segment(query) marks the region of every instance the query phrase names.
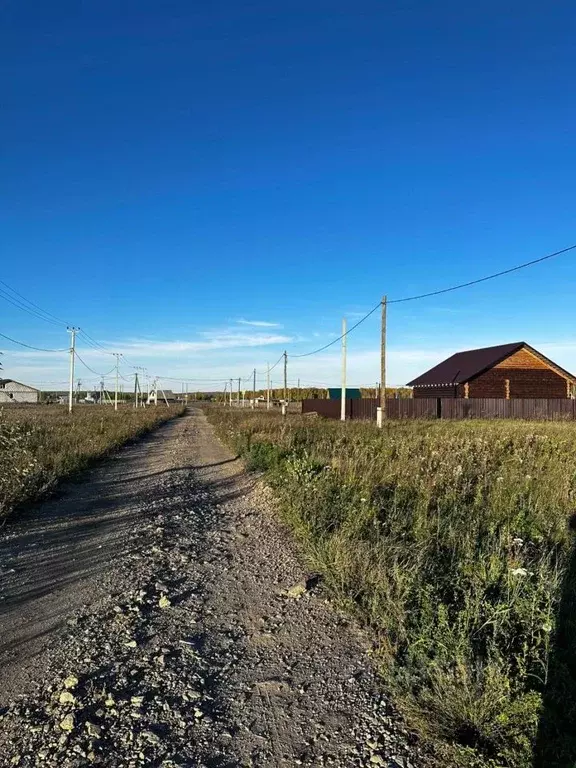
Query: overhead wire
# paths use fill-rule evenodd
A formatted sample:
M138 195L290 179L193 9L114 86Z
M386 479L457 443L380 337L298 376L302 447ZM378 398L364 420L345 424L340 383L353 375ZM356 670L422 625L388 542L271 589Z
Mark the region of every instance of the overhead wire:
M79 332L82 337L92 346L102 351L107 354L111 355L118 354L108 350L99 342L92 337L85 331L81 328Z
M538 258L484 277L439 290L397 299L386 300L386 305L402 303L423 299L451 292L478 284L509 274L545 261L576 249L576 244L570 246ZM327 344L313 351L297 355L289 355L294 359L310 356L319 353L330 347L347 336L352 332L382 306L382 300L356 323L352 326L344 333L334 339Z
M576 249L576 244L568 247L516 266L487 276L463 283L443 289L413 296L386 301L387 304L392 304L408 302L439 295L465 288L503 276L542 262Z
M39 312L32 308L27 306L17 298L10 296L7 292L0 289L0 297L12 305L32 316L49 323L60 328L61 324L50 319L44 316Z
M0 337L1 337L13 343L18 345L32 350L50 353L56 353L69 352L69 349L66 348L62 349L49 349L36 347L17 340L10 337L0 332Z
M96 375L100 377L104 377L109 375L116 370L116 365L109 371L105 373L101 373L96 371L87 364L78 353L79 352L75 351L75 356L82 364L86 368L91 372Z
M4 281L0 279L0 283L11 292L40 312L50 318L54 321L60 324L65 325L69 325L66 322L44 309L34 302L26 297Z

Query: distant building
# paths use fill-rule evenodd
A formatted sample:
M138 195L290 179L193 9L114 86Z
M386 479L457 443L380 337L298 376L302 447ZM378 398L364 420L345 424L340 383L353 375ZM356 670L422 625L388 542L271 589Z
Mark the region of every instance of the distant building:
M575 377L525 342L518 342L491 347L465 351L453 355L409 383L413 388L413 398L502 398L506 399L527 398L571 398L576 382Z
M9 403L38 403L40 396L39 390L11 379L0 379L0 404Z
M346 388L346 399L362 399L361 390L358 388ZM342 395L341 386L336 388L328 388L328 399L332 400L336 399L337 400L341 399Z

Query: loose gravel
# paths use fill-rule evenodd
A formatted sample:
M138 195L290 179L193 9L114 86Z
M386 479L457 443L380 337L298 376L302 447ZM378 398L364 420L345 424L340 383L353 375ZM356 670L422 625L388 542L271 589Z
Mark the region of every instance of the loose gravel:
M288 533L276 519L273 496L262 484L242 471L242 467L216 439L202 412L196 409L150 438L151 454L134 445L122 454L133 475L133 493L116 497L123 546L107 527L100 538L97 525L89 547L103 547L98 569L88 569L79 590L85 599L79 607L70 597L70 611L44 635L27 676L23 673L16 688L0 678L0 766L32 766L136 768L140 766L184 767L281 766L385 766L389 768L420 768L424 762L418 746L383 693L367 651L367 642L357 628L330 606L318 576L308 573ZM13 670L28 666L29 655L18 655L18 642L27 652L33 631L6 650L0 640L0 662L8 652ZM107 494L106 484L119 482L108 461L86 483L101 483L98 495ZM42 506L26 525L27 547L36 524L43 531ZM8 588L0 628L17 608ZM17 561L18 534L8 529L11 561ZM34 601L45 598L30 592L27 616L34 613ZM63 504L82 489L70 487ZM67 552L60 539L57 551L65 561Z

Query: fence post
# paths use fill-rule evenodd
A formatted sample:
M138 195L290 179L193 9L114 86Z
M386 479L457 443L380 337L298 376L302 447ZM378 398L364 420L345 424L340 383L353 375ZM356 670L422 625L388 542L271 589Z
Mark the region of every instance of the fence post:
M382 409L379 405L376 410L376 418L377 426L378 428L382 428L383 424L383 413Z

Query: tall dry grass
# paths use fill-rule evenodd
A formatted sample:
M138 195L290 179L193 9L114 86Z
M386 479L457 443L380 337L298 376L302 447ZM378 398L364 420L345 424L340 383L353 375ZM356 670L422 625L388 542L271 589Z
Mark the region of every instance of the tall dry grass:
M282 502L285 515L306 546L314 565L322 570L336 597L376 630L384 675L410 722L435 743L441 763L462 766L532 766L539 724L558 704L576 715L576 698L550 686L550 651L559 633L559 604L571 563L572 536L568 523L574 512L576 492L576 426L572 424L501 422L390 422L380 431L370 424L314 421L216 409L210 414L221 435L245 457L249 467L266 471ZM537 765L574 766L575 738L565 733L552 744L538 745L549 756Z
M106 455L128 441L142 435L169 419L181 414L183 409L173 407L169 409L163 408L133 409L126 406L115 413L112 409L93 406L79 406L70 415L64 406L36 406L24 407L11 405L0 410L0 520L19 506L46 493L62 479L86 467L91 462Z

